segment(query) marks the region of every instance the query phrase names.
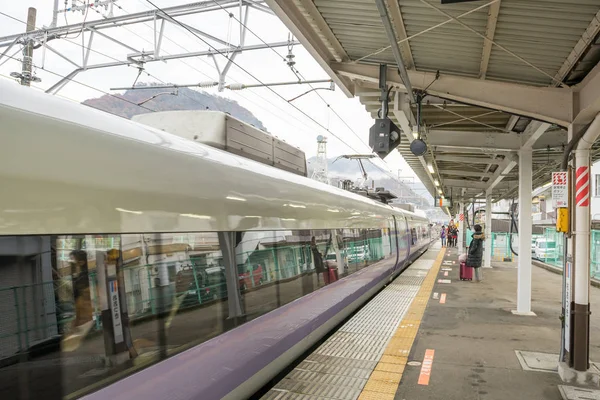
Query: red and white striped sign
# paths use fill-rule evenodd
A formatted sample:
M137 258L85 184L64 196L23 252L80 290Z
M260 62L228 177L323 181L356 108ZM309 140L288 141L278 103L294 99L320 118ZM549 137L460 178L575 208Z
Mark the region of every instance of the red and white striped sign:
M464 214L459 214L459 221L463 221L464 219Z
M577 207L589 207L589 167L585 166L581 166L576 169L576 203Z

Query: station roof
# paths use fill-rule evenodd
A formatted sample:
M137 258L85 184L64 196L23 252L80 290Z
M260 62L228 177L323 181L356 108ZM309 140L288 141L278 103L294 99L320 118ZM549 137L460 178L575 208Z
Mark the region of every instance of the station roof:
M575 130L588 124L600 110L600 2L596 0L481 0L442 5L440 0L265 0L269 5L348 96L357 96L374 119L380 113L382 96L378 84L380 63L388 65L387 83L392 86L389 117L403 130L403 141L398 149L432 195L438 194L435 181L439 182L445 196L467 199L482 196L488 189L495 200L516 197L518 183L518 151L522 148L533 149L534 188L550 181L550 174L560 163L564 147L568 142L568 126ZM421 107L422 135L430 150L422 157L415 157L409 149L417 114L416 105L402 77L402 67L394 55L385 22L390 22L411 88L425 94ZM597 148L593 150L594 161L600 156Z

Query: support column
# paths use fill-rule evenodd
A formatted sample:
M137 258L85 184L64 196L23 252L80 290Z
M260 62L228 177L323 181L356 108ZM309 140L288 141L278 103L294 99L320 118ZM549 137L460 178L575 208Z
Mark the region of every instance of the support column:
M464 203L460 202L462 203L459 203L459 230L457 244L457 248L460 256L464 249L464 239L465 235L464 230L464 217L462 221L461 222L460 217L464 212Z
M492 199L491 190L486 192L485 225L485 236L484 261L484 268L491 268L492 250Z
M574 277L573 342L573 352L572 357L574 369L578 371L587 371L589 364L589 296L590 274L590 234L591 228L589 202L590 176L590 149L579 149L574 151L575 157L575 222L574 231L575 237Z
M532 149L521 149L519 152L519 197L518 202L519 212L519 219L518 223L519 235L518 277L517 302L517 310L512 313L519 315L535 315L531 310L532 263L531 252L532 222L531 196L532 196Z

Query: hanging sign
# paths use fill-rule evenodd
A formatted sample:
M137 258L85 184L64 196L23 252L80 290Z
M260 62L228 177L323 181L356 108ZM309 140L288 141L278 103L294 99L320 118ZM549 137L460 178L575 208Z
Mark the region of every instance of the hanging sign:
M569 181L567 172L553 172L552 177L552 196L554 208L564 208L568 207L568 198L569 194L568 185L568 181Z

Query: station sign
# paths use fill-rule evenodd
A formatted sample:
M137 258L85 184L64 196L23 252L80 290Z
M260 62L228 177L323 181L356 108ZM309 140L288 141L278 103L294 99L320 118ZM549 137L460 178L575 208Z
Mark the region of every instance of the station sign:
M569 199L569 192L568 185L569 181L567 172L552 172L552 196L553 204L554 208L564 208L568 207Z
M436 196L435 199L435 206L438 207L442 208L447 207L451 208L452 207L452 203L450 199L445 197L440 197Z

